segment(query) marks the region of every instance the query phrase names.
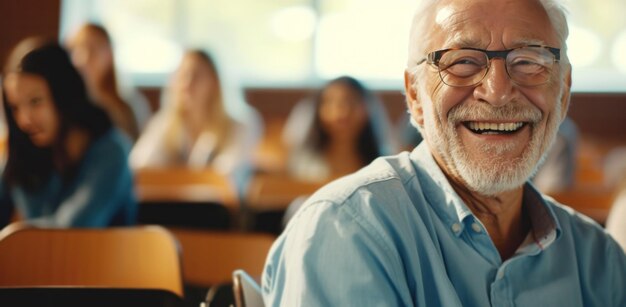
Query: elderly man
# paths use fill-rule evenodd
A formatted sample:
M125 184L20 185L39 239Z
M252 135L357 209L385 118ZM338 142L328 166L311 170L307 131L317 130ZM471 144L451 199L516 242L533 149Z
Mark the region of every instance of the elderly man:
M265 303L272 306L626 306L626 257L620 247L594 222L542 195L527 182L546 153L568 108L571 70L566 53L567 26L562 7L554 0L456 0L426 1L415 17L411 32L408 67L405 73L407 101L413 123L420 129L425 141L412 152L379 159L355 174L332 183L313 195L296 215L269 254L262 281Z

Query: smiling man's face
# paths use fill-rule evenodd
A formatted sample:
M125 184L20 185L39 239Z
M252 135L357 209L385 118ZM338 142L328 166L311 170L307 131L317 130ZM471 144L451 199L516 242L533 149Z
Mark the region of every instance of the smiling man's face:
M441 82L436 66L423 64L421 77L416 84L410 75L407 84L407 94L413 119L419 124L436 160L447 174L473 191L483 195L491 196L520 187L533 173L554 139L566 111L568 102L570 73L569 64L556 63L552 69L549 82L536 86L519 86L510 80L503 59L494 58L484 79L478 85L465 87L452 87ZM477 48L489 50L505 50L533 44L562 48L557 34L543 6L537 1L490 1L486 0L470 1L451 0L437 5L432 18L434 24L425 40L427 52L450 48Z

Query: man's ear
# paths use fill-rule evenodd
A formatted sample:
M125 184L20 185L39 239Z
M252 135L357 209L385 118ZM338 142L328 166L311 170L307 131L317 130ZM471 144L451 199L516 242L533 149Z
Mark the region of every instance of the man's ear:
M572 81L571 78L571 64L567 64L564 80L562 86L563 86L562 93L561 102L560 100L561 106L561 118L564 120L567 114L570 102L571 90Z
M421 103L418 98L417 88L414 85L415 81L411 73L410 74L406 69L404 75L405 83L406 103L411 116L418 125L423 126L424 122L423 117L423 111Z

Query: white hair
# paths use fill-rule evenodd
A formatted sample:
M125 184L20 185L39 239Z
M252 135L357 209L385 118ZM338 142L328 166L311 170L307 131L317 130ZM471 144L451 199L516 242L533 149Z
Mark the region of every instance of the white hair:
M418 62L425 56L426 52L425 48L428 35L425 35L432 24L434 20L434 6L438 4L441 0L421 0L419 5L415 12L409 35L407 70L411 72ZM565 3L566 0L538 0L543 6L558 37L561 45L561 56L563 63L568 63L566 39L567 40L569 33L566 17L567 11Z

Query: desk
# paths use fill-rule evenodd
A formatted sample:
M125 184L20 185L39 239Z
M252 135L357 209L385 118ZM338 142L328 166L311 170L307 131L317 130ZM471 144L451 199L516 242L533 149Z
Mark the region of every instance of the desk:
M231 228L231 222L239 213L240 207L235 188L228 178L210 169L166 168L144 168L135 171L135 188L140 204L138 218L138 222L142 224L156 224L180 227L218 229L224 230Z

